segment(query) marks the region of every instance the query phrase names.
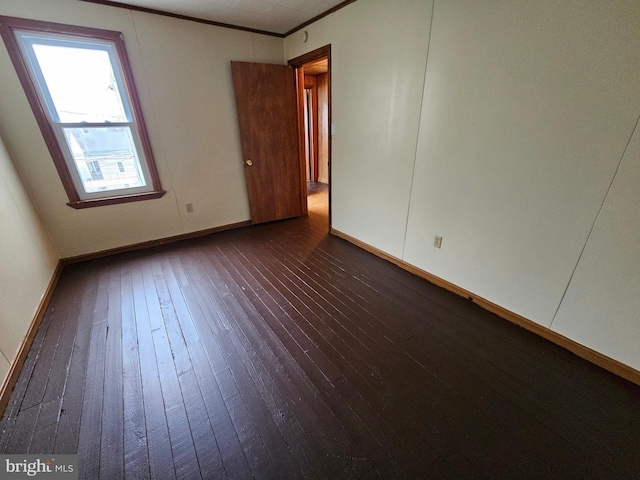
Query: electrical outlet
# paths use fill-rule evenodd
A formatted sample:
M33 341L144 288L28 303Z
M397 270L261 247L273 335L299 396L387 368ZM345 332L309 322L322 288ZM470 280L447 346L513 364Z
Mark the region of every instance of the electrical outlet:
M193 204L191 203L186 203L188 204L185 204L187 214L188 213L192 213L193 211Z
M433 246L436 248L441 248L442 240L442 236L436 235L434 238Z

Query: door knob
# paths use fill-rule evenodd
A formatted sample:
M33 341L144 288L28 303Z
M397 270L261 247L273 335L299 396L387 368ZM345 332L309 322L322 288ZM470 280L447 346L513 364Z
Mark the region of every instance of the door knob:
M245 162L246 165L248 166L252 166L253 164L252 160L248 159Z

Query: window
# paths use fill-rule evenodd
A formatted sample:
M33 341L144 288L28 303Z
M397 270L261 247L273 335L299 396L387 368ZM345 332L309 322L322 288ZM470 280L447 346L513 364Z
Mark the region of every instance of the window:
M163 195L143 119L122 37L118 32L71 26L0 16L0 31L46 142L70 201L69 206L80 208L157 198Z

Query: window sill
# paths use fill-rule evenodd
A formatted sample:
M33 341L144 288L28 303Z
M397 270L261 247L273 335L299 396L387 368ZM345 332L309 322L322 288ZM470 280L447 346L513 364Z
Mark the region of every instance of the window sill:
M67 205L75 209L80 209L125 203L148 200L160 198L167 192L163 190L161 191L157 191L139 194L128 195L88 200L80 200L72 202L68 202Z

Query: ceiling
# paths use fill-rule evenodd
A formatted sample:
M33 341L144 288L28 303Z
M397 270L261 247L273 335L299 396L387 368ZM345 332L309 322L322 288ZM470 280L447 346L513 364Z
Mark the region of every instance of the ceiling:
M313 76L329 72L328 71L328 60L326 57L317 61L309 63L304 65L304 74Z
M281 36L294 31L311 20L324 14L335 10L353 1L335 0L113 0L109 1L97 0L83 0L96 3L119 4L133 7L137 9L152 10L203 20L272 33Z

